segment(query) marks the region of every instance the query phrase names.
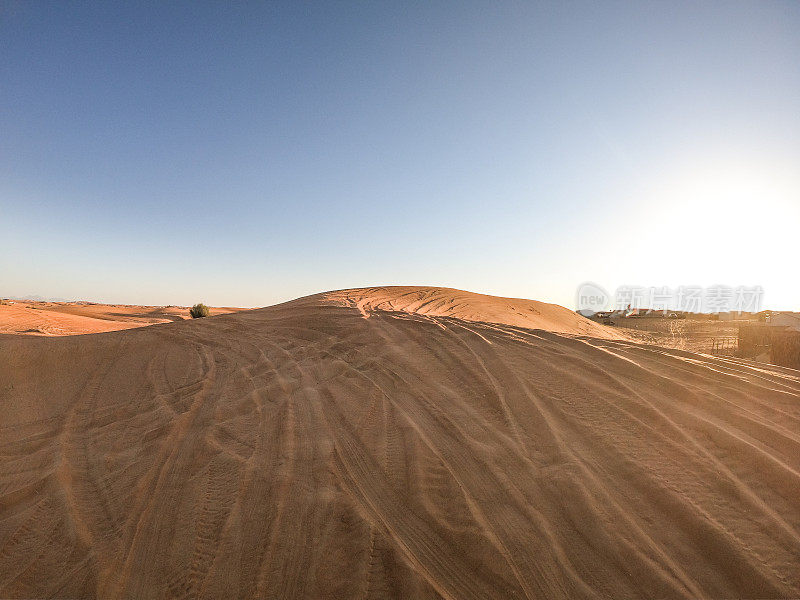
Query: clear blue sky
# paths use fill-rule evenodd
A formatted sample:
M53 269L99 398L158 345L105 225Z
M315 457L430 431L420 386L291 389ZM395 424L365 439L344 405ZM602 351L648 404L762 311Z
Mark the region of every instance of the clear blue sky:
M427 284L572 304L577 284L590 279L603 285L762 284L770 307L800 309L797 233L800 222L800 2L429 3L33 2L0 3L0 296L31 294L127 303L260 306L327 289L379 284Z

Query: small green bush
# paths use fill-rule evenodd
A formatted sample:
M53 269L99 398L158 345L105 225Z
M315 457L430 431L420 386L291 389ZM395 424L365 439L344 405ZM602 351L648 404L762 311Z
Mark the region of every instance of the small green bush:
M209 316L210 312L209 308L205 305L203 303L199 303L194 305L189 311L192 318L200 318Z

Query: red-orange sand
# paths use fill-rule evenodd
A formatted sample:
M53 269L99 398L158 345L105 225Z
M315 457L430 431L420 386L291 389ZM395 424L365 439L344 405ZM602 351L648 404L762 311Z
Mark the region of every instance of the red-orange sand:
M800 372L634 343L561 307L435 288L371 288L322 294L263 309L91 335L55 337L4 335L0 344L0 598L438 598L483 600L490 598L800 598Z
M53 336L98 333L144 326L159 323L166 323L190 318L188 307L170 306L166 307L123 305L110 305L81 302L55 302L11 301L7 304L0 304L0 334L15 333L20 334ZM222 314L243 310L232 308L211 308L211 314Z

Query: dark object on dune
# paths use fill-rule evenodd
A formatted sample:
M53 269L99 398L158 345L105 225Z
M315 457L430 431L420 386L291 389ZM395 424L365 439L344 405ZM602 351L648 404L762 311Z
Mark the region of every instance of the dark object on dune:
M209 316L210 312L209 308L205 305L203 303L199 303L190 308L190 314L192 318L200 318Z

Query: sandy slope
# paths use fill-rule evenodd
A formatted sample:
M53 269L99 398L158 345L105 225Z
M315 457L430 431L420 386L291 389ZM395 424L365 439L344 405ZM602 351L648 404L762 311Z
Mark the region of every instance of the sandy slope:
M98 333L145 326L160 323L166 323L189 318L188 307L171 306L167 307L124 305L108 305L92 303L70 302L34 302L18 301L11 304L0 304L0 334L14 333L19 334L56 336ZM211 315L224 314L241 310L230 308L211 308Z
M0 597L45 597L478 598L800 598L800 373L786 369L756 369L741 363L610 339L572 336L502 324L502 299L462 310L495 318L479 322L445 316L387 311L383 291L320 295L261 310L88 336L50 338L0 335Z
M403 312L434 317L450 317L470 321L475 321L546 330L561 333L582 334L605 338L628 339L624 335L585 318L562 306L531 300L484 295L450 288L411 286L389 286L385 287L359 288L324 293L307 298L327 304L356 307L365 315L372 311L382 311Z

